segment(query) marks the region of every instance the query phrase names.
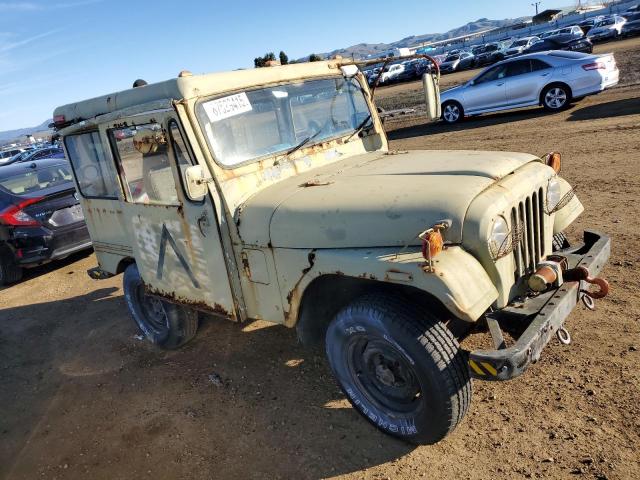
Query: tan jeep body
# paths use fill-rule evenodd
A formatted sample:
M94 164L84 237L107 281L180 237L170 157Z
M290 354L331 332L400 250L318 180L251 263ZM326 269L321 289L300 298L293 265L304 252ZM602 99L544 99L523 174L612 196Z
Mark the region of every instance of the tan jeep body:
M64 138L83 132L96 131L104 145L109 145L108 131L120 127L159 121L165 129L169 118L178 122L195 160L211 174L209 209L191 206L182 189L178 188L179 201L173 207L130 203L121 188L116 198L81 198L101 270L115 275L131 262L136 262L149 292L237 320L258 319L295 326L301 315L300 308L309 285L346 276L354 293L377 281L391 288L425 292L458 318L474 323L489 307L502 308L522 289L518 278L551 252L552 234L563 230L583 209L576 197L558 213L544 214L545 190L555 172L535 156L521 153L462 151L431 151L389 152L387 140L361 73L357 76L373 114L373 129L363 136L345 141L345 136L302 148L288 157L278 154L229 169L216 161L196 120L195 107L200 101L259 87L342 76L339 60L196 76L186 76L59 107L54 116L66 118L67 126L59 131ZM508 220L522 207L535 239L528 265L517 265L516 254L493 260L488 248L489 229L497 216L502 215ZM425 269L418 234L444 219L450 224L444 233L446 248L434 261L434 269ZM163 231L168 232L176 245L163 243ZM180 186L180 173L175 168L173 181ZM116 163L112 152L106 149L110 161ZM571 188L562 180L563 190Z

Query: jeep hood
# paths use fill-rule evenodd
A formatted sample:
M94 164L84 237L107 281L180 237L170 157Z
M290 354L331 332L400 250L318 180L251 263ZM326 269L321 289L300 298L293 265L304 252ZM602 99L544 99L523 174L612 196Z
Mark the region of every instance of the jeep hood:
M445 233L446 242L461 243L463 223L468 207L476 196L500 179L527 163L539 160L535 156L518 153L466 151L412 151L396 153L374 152L356 156L289 178L258 192L240 207L236 213L236 220L243 243L249 245L289 248L356 248L419 245L418 234L441 220L451 220L451 226Z

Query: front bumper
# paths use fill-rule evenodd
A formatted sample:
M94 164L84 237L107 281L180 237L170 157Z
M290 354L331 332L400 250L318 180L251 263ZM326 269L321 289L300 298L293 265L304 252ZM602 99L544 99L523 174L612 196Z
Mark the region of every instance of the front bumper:
M514 325L520 331L524 328L515 344L507 348L491 350L477 350L469 352L469 366L472 377L480 379L497 381L515 378L524 372L531 363L537 362L543 349L556 332L563 326L567 318L583 295L581 282L568 282L559 287L528 299L523 304L511 305L489 314L490 318L497 320L504 329L513 329ZM570 269L579 266L587 267L592 276L597 275L605 265L610 255L610 238L606 235L592 231L584 231L584 244L553 253L567 257Z

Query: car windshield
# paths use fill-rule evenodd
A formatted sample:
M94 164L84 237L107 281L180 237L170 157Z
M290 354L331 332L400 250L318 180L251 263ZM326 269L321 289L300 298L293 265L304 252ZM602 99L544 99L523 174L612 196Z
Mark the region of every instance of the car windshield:
M499 46L497 45L489 45L485 47L485 52L490 52L498 50Z
M529 40L528 39L524 39L522 40L518 40L512 43L511 47L518 47L527 45Z
M615 21L612 17L612 19L606 19L601 21L595 25L595 27L599 27L612 25L616 22Z
M450 55L446 57L444 61L446 62L450 62L458 60L461 57L458 55Z
M0 169L0 187L16 195L35 193L50 187L68 184L72 187L72 175L68 164L57 164L35 169L27 168L22 172L8 176L3 177ZM6 168L12 168L12 166L7 166Z
M360 127L371 116L362 88L356 79L339 78L306 81L241 92L203 102L197 106L197 115L216 160L224 166L230 167L262 157L286 152L300 147L303 142L311 145L320 141L350 134Z

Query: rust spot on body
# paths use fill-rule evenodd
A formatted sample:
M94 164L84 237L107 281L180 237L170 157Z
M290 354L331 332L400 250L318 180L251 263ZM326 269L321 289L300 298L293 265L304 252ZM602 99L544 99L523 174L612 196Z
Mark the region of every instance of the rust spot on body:
M166 292L149 286L144 284L146 294L153 296L160 297L168 302L187 306L196 310L224 317L229 319L236 320L236 314L228 311L221 305L217 303L212 307L203 301L192 300L175 294L174 292Z

